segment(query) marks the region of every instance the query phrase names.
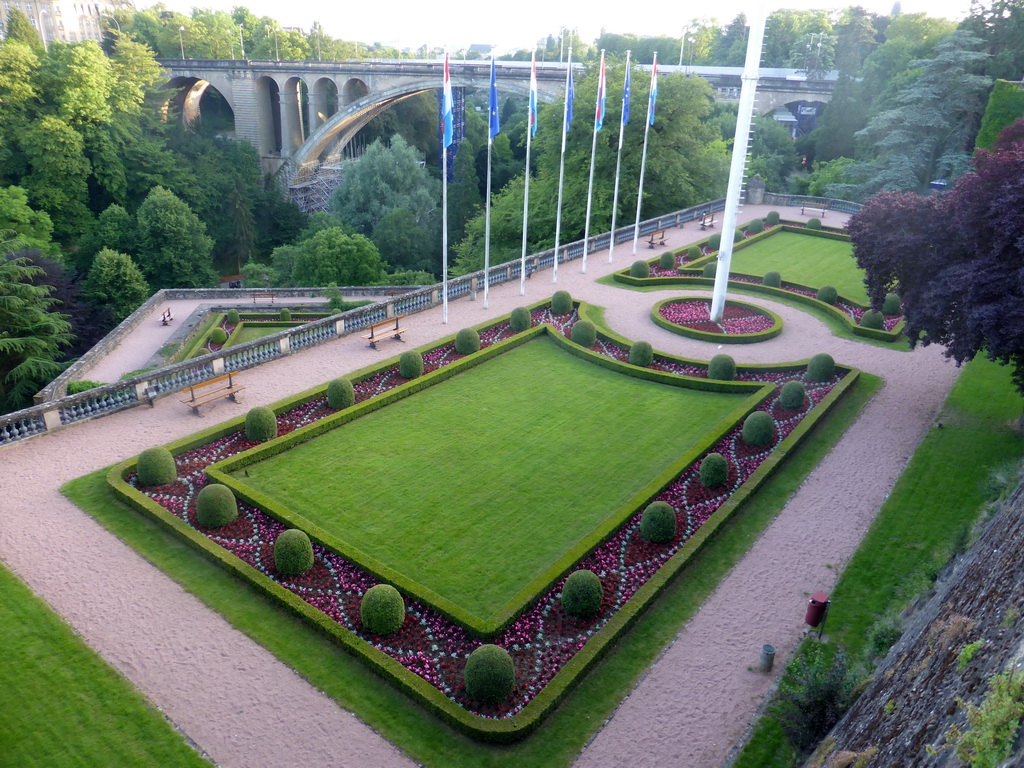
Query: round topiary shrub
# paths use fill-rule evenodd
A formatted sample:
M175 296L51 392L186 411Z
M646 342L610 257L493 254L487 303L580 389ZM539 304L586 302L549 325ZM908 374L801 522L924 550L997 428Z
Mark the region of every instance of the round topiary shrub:
M247 439L251 441L264 442L275 438L277 434L277 423L276 414L267 406L257 406L248 411L245 421L245 430Z
M822 223L820 219L816 218L810 218L806 224L806 228L814 230L822 230Z
M674 252L663 252L659 259L659 267L664 270L672 270L676 268L676 256Z
M401 628L405 620L405 605L401 594L392 586L388 584L379 584L372 587L365 592L362 599L360 609L360 616L363 627L369 632L378 635L388 635Z
M559 290L552 295L551 302L551 309L552 313L558 315L567 314L571 312L573 308L573 304L571 296L569 292L564 290Z
M145 450L139 455L137 466L137 472L139 484L145 487L163 485L173 482L177 477L177 470L173 456L168 449L161 447L154 447Z
M651 277L651 265L641 259L632 263L629 268L629 277Z
M471 328L464 328L459 331L456 336L455 345L456 350L459 354L466 355L479 351L480 347L480 337L478 332Z
M653 360L653 349L650 343L643 341L637 341L630 347L629 358L629 363L636 366L645 367L650 366Z
M228 311L226 317L226 321L231 324L236 324L240 322L240 315L236 309L232 309Z
M764 220L756 218L749 223L747 227L748 231L752 234L758 234L764 231Z
M724 456L718 453L709 453L702 461L699 468L699 476L702 483L705 487L712 488L720 487L726 483L728 479L728 463Z
M415 350L411 350L401 354L399 361L399 372L402 377L406 379L413 379L422 375L424 368L423 359L421 353Z
M651 543L665 543L675 538L677 522L675 510L669 504L659 501L655 501L648 505L642 515L639 528L639 532L642 538Z
M778 211L772 210L765 217L765 223L770 226L774 226L778 224L780 219L780 215Z
M494 704L504 701L515 688L515 668L511 657L505 649L493 644L485 644L474 650L468 659L463 674L463 679L470 697L480 702Z
M878 330L884 330L884 317L881 312L874 310L869 310L862 315L859 325L864 328Z
M702 252L699 246L693 245L695 246L690 246L687 252L687 258L691 261L699 258L702 256Z
M815 298L830 305L834 305L838 298L838 293L836 287L829 285L820 287Z
M196 511L199 525L204 528L219 528L232 522L236 519L238 514L237 504L234 494L227 486L217 483L212 483L201 489L196 498Z
M285 308L282 308L279 313L279 320L287 322L292 320L292 315L289 309Z
M745 239L745 234L743 230L738 228L734 232L734 243L738 243Z
M714 356L709 363L707 378L712 379L730 381L734 379L736 374L736 365L734 359L729 355L722 353Z
M576 618L590 618L600 611L603 598L603 587L599 578L593 571L582 569L574 572L567 578L562 591L561 604L566 613Z
M330 381L327 390L327 399L329 407L336 410L343 409L352 406L355 402L355 397L354 388L352 382L345 378L340 378Z
M710 250L715 251L719 250L721 243L721 236L718 232L709 237L707 242L707 246Z
M813 356L810 360L807 369L807 379L813 382L826 382L831 380L835 373L835 364L833 358L826 353L820 353Z
M744 421L741 434L744 442L748 445L756 447L766 447L773 443L775 435L775 426L772 417L764 411L755 411L747 416Z
M596 341L596 327L592 322L585 320L580 320L573 324L570 334L570 339L581 346L587 348L591 347Z
M228 335L225 329L217 327L211 330L209 337L210 342L215 344L222 345L227 341Z
M784 384L781 390L779 401L781 407L787 410L797 410L802 408L804 404L806 396L805 388L801 382L797 381L789 381Z
M769 271L762 277L762 284L766 286L779 288L781 285L781 276L779 272L775 271Z
M513 331L517 333L527 330L532 326L532 318L528 309L524 307L517 307L512 312L510 316L510 326Z
M887 293L884 299L882 309L882 314L888 316L899 315L902 310L902 303L899 295L894 293Z
M714 279L716 277L718 264L717 260L713 260L704 265L702 273L702 277L710 279Z
M282 532L277 538L274 544L274 560L276 570L281 574L287 576L297 576L303 574L312 567L314 560L312 545L308 536L305 532L298 529L289 529Z

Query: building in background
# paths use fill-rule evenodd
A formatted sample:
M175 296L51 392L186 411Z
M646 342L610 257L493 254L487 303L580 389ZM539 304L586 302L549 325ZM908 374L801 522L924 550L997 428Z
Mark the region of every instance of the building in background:
M0 38L6 37L7 19L11 11L16 9L25 14L42 38L44 46L54 41L59 41L72 43L87 40L101 40L103 28L101 22L102 17L111 15L116 4L110 0L99 0L95 2L75 2L71 0L2 0L3 4L0 13Z

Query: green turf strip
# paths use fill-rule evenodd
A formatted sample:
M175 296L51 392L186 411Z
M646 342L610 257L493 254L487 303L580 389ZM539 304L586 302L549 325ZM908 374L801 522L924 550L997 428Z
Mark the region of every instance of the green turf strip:
M0 642L5 660L0 665L0 690L4 690L0 729L0 764L5 766L54 768L103 766L107 768L149 766L209 766L196 751L187 745L181 735L123 678L97 656L56 615L7 569L0 565Z
M302 323L285 324L262 322L243 322L240 329L236 330L231 339L231 346L236 346L254 341L261 338L278 333L288 327L299 327Z
M563 351L548 339L538 339L441 383L245 469L249 476L238 478L346 542L484 620L493 616L556 560L627 502L746 400L748 395L696 391L642 380L599 367Z

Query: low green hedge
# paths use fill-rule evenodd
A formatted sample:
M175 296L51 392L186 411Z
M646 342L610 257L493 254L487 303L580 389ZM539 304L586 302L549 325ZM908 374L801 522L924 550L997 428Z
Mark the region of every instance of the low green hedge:
M661 308L669 304L692 300L686 299L673 298L662 300L654 305L651 312L651 318L655 324L672 332L686 337L708 342L737 344L742 343L755 343L768 340L779 335L783 329L783 321L781 317L767 309L731 299L727 300L728 304L752 310L770 317L773 323L772 327L763 331L745 334L729 334L698 330L689 328L672 323L661 315Z

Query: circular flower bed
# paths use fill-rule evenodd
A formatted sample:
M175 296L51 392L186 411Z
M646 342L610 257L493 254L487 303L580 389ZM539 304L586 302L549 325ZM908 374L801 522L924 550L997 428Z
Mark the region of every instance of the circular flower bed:
M781 333L783 326L782 319L770 311L742 302L726 301L722 318L719 322L710 321L711 301L705 299L685 298L664 300L656 304L652 311L652 318L656 324L673 332L695 339L720 343L750 343L768 340Z

